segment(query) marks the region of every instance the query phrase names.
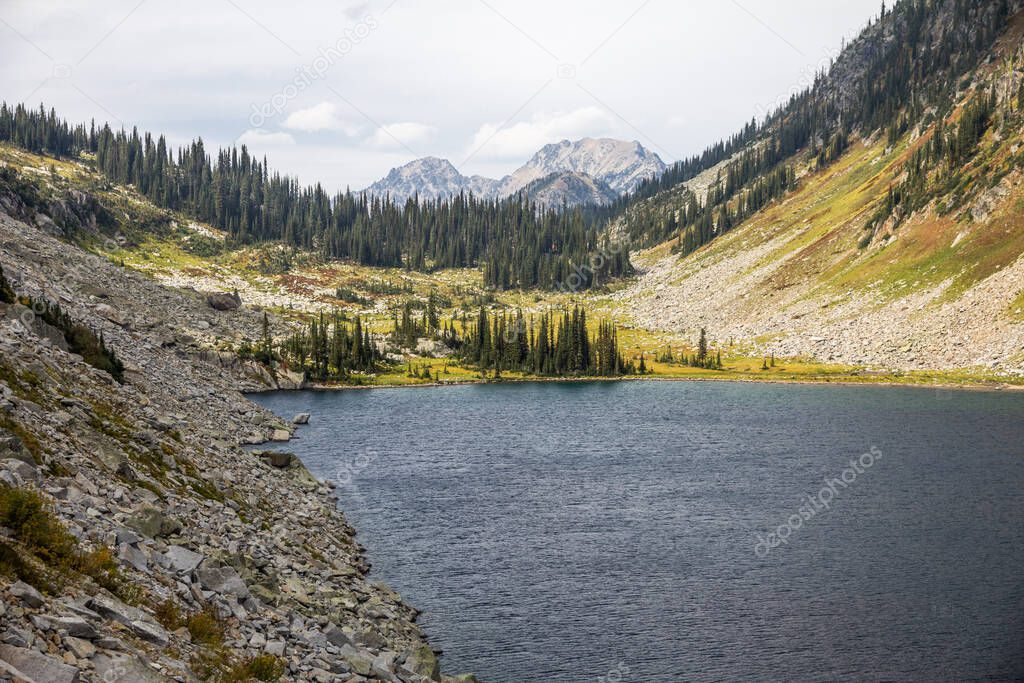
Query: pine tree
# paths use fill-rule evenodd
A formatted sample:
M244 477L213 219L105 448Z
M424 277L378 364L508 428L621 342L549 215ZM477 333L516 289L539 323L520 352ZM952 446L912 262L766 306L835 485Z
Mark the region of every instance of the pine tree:
M264 311L261 327L261 339L258 360L269 367L273 367L273 343L270 331L270 327L268 315Z
M0 302L10 304L16 302L16 296L14 291L10 284L4 275L2 267L0 265Z

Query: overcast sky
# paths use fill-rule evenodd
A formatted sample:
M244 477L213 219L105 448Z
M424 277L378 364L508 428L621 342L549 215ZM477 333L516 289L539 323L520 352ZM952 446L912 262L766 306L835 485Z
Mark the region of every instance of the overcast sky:
M0 0L0 97L6 101L53 106L67 119L104 121L165 134L177 145L200 135L210 147L243 142L277 169L333 188L362 188L396 166L423 155L449 158L462 172L500 177L520 165L543 144L591 135L638 140L668 162L697 152L801 88L879 11L879 0L721 0L694 2L671 0L418 0L287 2L256 0L109 0L101 3L76 0Z

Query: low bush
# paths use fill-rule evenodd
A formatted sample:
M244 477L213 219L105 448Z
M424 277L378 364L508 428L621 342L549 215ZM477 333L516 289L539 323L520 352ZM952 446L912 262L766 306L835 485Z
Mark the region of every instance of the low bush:
M186 625L191 636L193 642L211 647L219 647L223 644L224 632L224 626L211 607L207 606L200 611L189 615L186 620Z
M264 654L252 658L237 664L228 671L220 680L224 683L239 683L252 680L268 682L278 681L284 674L286 668L283 660L275 656Z

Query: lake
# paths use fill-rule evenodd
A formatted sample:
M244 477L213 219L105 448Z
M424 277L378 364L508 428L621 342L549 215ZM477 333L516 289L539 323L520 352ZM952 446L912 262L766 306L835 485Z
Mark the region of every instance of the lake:
M490 683L769 680L1003 680L1024 677L1024 393L943 390L905 387L630 381L522 383L435 388L271 393L252 398L285 418L306 410L313 419L286 448L299 455L315 475L336 481L341 505L367 550L373 573L424 612L420 621L448 673L471 671Z

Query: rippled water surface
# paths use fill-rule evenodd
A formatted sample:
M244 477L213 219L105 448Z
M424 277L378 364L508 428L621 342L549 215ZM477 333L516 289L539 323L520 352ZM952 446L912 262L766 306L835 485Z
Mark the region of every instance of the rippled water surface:
M443 648L446 672L473 671L488 682L794 680L916 680L1013 679L1024 677L1024 394L875 387L770 385L742 383L622 382L488 385L445 388L266 394L254 399L283 416L310 410L312 421L289 446L316 475L338 481L341 504L368 551L375 577L390 584L424 613L420 620L433 645ZM773 549L771 531L789 537Z

